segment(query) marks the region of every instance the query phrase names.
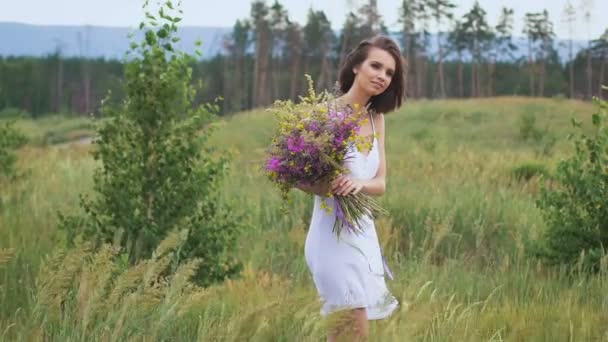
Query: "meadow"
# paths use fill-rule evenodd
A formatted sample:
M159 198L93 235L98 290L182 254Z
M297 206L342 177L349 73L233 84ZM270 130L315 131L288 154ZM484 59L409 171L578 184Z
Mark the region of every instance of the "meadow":
M484 99L408 102L400 111L386 115L388 175L387 192L379 201L392 214L377 221L378 236L396 278L387 284L402 305L390 319L370 324L371 341L608 341L608 269L594 275L545 266L529 254L531 244L545 229L542 214L535 204L542 182L549 182L556 163L573 152L566 136L573 131L570 118L581 119L588 130L595 107L590 103L561 99L505 97ZM302 193L293 193L291 205L284 207L277 192L260 172L264 149L273 133L274 119L264 111L250 111L223 118L211 141L234 154L230 175L224 182L222 200L233 204L246 219L237 254L245 266L241 277L204 289L190 287L187 280L188 268L165 283L120 298L124 284L110 281L105 275L120 267L107 250L94 254L82 246L69 251L57 251L63 233L57 230L57 211L67 212L78 211L79 194L92 194L92 175L97 163L89 156L90 144L64 143L91 133L88 119L59 118L42 121L21 120L17 126L33 141L19 150L19 167L27 176L0 189L0 340L13 341L59 340L64 341L164 340L205 341L323 341L327 322L319 316L320 305L304 259L304 245L313 199ZM149 276L161 259L151 261L140 270L129 270L132 283ZM68 257L57 260L58 252ZM65 298L78 298L73 304Z

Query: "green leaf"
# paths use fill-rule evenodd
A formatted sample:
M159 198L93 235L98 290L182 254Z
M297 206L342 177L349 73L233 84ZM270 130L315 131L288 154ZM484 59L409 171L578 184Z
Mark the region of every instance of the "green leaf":
M172 10L174 9L173 5L171 1L167 1L166 4L168 8Z
M599 114L596 113L592 115L592 122L594 126L599 126L601 122L601 118Z
M150 46L155 45L157 42L156 36L153 30L148 30L145 35L145 37L146 43Z
M163 39L167 38L168 34L167 30L163 28L156 33L156 34L159 39Z

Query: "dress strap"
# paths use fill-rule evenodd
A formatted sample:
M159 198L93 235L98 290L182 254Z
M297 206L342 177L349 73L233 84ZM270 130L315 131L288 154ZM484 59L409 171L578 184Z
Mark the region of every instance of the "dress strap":
M373 135L375 135L376 134L374 120L371 110L369 113L370 118L370 122L372 130Z

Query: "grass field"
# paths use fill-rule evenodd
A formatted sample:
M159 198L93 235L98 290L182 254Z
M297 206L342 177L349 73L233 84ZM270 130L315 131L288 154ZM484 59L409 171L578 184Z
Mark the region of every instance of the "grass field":
M408 103L401 111L386 116L388 172L387 191L381 202L392 214L377 221L377 230L395 277L388 286L403 305L389 320L371 323L371 341L608 341L608 272L590 276L549 269L528 255L529 245L545 227L540 211L534 206L542 179L534 175L544 172L549 179L556 163L572 151L566 137L572 131L570 120L575 116L589 128L593 104L561 99L496 98L468 100L422 101ZM74 341L153 340L250 341L323 341L327 322L320 318L316 293L304 261L304 242L312 206L311 197L293 193L293 203L286 213L278 194L259 172L264 149L273 131L273 118L262 110L227 117L211 141L235 153L230 176L225 183L223 199L236 205L246 214L246 228L237 251L245 266L242 277L210 288L192 290L177 279L163 287L137 293L112 307L97 287L119 292L121 285L104 280L104 273L114 268L106 255L93 257L93 268L81 268L88 251L74 250L64 265L42 264L62 236L57 230L57 212L78 210L78 194L91 194L94 164L86 144L40 146L48 132L61 132L57 143L81 137L90 127L86 120L19 121L18 125L35 143L19 150L20 168L30 173L22 181L2 186L0 213L0 340L12 341L49 340ZM60 299L72 290L78 292L78 303L69 304ZM49 284L50 272L58 272L62 282ZM75 308L57 313L56 307Z

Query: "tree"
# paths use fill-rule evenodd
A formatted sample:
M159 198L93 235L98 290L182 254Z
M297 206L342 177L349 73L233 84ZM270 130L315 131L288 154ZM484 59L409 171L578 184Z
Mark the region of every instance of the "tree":
M308 13L307 22L304 28L304 48L306 61L305 66L306 73L312 73L311 67L313 63L319 65L316 88L321 89L332 88L332 77L330 65L330 49L335 38L329 21L323 11L316 11L311 8Z
M463 52L466 51L468 46L466 32L463 27L463 23L458 20L454 22L454 28L449 32L448 37L448 51L456 53L458 62L457 73L458 93L458 97L464 97L464 77Z
M289 97L292 101L296 101L298 92L298 81L300 78L300 74L301 62L303 53L302 48L303 44L302 39L302 29L298 23L290 22L287 28L287 40L284 53L287 64L291 66L290 73L289 71L290 76Z
M91 106L91 82L90 67L87 56L89 51L90 35L90 27L86 25L85 32L85 39L79 31L77 37L80 53L82 64L81 62L82 84L82 109L85 113L89 113Z
M226 107L228 111L239 111L249 107L247 101L247 96L249 92L246 69L247 70L246 64L247 51L250 44L250 34L251 28L249 23L245 20L237 20L233 28L231 35L228 39L226 49L229 54L226 58L232 59L232 67L230 73L233 82L225 82L231 85L230 90L230 94L224 94ZM226 73L225 78L229 77Z
M471 96L475 97L482 96L481 66L484 60L484 54L483 52L488 50L488 46L492 39L492 33L486 19L486 11L480 6L478 1L476 1L470 11L464 15L463 28L469 51L471 52L472 59L471 74Z
M591 40L590 28L592 20L592 13L594 5L593 0L581 0L580 5L580 12L582 15L583 20L586 24L588 44L586 63L586 71L585 71L587 82L587 88L586 95L587 99L592 99L593 89L592 83L593 75L592 63L591 48Z
M550 20L547 10L544 9L537 24L535 36L540 40L539 56L541 63L539 86L539 95L544 96L546 73L546 65L549 58L554 52L554 48L553 44L555 35L553 28L553 24Z
M175 50L177 25L181 18L174 14L172 2L163 2L156 15L146 12L147 20L139 25L145 36L140 43L132 42L125 68L126 99L118 106L103 105L102 111L106 119L99 124L92 154L100 164L94 175L94 198L81 197L81 202L85 215L61 216L61 228L67 233L68 241L73 241L78 234L98 245L112 243L122 247L131 265L150 256L161 240L175 230L186 236L186 242L172 262L174 266L198 257L203 261L194 279L204 286L234 275L239 271L240 265L232 255L240 227L239 216L220 200L218 186L228 167L228 157L219 155L215 148L208 144L208 138L214 127L213 122L217 107L212 105L192 106L197 90L191 84L193 57Z
M408 97L416 97L415 76L416 78L415 69L416 62L415 59L418 42L417 24L417 6L419 6L418 0L403 0L401 5L399 19L398 19L402 26L401 37L403 49L402 53L403 53L407 61L407 86L406 92Z
M254 0L251 5L251 20L253 24L255 47L254 67L253 96L253 106L257 107L266 105L270 103L268 72L272 41L270 29L269 14L269 9L264 0Z
M528 55L529 53L528 61L530 76L530 96L536 96L535 77L536 72L535 69L535 60L544 56L543 49L544 44L542 42L540 48L537 46L539 41L541 42L545 41L547 33L547 28L544 21L548 21L548 14L545 10L544 12L530 12L525 14L525 24L523 32L528 37ZM539 85L539 89L545 87ZM535 59L536 54L540 55ZM539 79L539 84L543 83ZM540 60L543 64L544 61Z
M492 51L493 53L488 64L488 96L493 96L495 91L494 89L495 85L495 64L498 56L507 57L510 61L514 58L513 53L518 47L512 42L512 38L514 10L510 8L503 7L496 26L494 29L495 32L493 36L494 40L492 43Z
M426 95L426 86L425 82L426 74L426 49L430 35L428 29L428 23L430 19L424 0L403 0L401 5L398 19L402 26L402 39L404 50L408 63L408 94L412 97L422 97Z
M442 34L441 30L444 19L452 19L453 15L452 11L457 6L448 0L426 0L426 6L429 10L429 15L435 19L437 30L436 36L438 49L438 72L440 97L443 98L446 96L445 91L445 86L443 66L443 54L444 54L442 42Z
M601 65L600 69L598 86L599 98L602 99L603 97L603 86L606 86L605 81L605 77L606 65L608 62L608 29L606 29L602 35L596 40L592 41L591 50L594 55L600 60Z
M361 39L363 39L360 35L358 21L359 23L359 19L353 11L349 11L344 22L340 35L339 40L341 42L339 54L339 63L340 67L343 64L347 54L354 46L355 44L359 43Z
M377 0L370 0L359 9L359 14L362 19L362 24L360 28L360 35L365 39L372 37L381 33L386 33L386 28L382 21L382 17L379 12L377 6Z
M576 21L576 11L570 0L567 1L562 13L562 19L568 26L569 40L568 44L569 48L569 93L570 98L574 98L574 68L573 45L573 39L574 25Z
M288 94L280 92L282 88L280 85L281 68L283 63L283 47L285 46L287 37L287 29L290 23L287 11L282 4L281 4L276 0L270 8L270 30L272 39L271 48L271 64L272 86L272 99L285 98Z

